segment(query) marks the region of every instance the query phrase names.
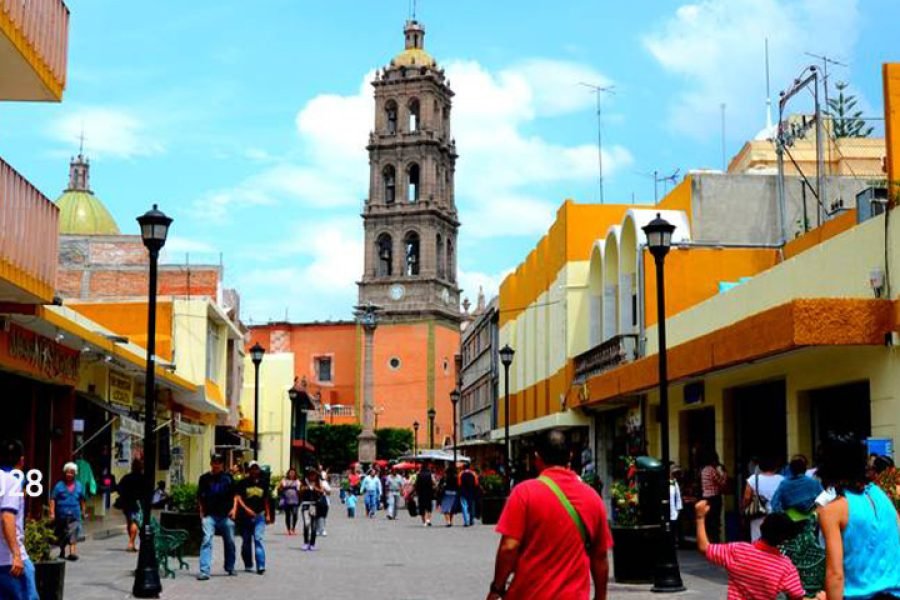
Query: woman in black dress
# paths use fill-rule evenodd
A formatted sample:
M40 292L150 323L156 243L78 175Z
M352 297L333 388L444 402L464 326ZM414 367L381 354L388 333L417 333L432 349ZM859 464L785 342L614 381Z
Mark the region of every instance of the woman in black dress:
M434 479L428 463L423 463L416 477L415 488L417 499L419 512L424 526L431 527L431 515L433 507L434 493Z

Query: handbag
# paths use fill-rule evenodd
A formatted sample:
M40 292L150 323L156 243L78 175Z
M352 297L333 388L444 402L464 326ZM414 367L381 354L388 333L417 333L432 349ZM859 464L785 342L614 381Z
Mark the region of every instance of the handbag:
M758 472L755 476L754 485L754 491L750 503L745 507L743 512L744 516L751 520L765 516L768 512L768 501L759 494L758 483L759 475Z

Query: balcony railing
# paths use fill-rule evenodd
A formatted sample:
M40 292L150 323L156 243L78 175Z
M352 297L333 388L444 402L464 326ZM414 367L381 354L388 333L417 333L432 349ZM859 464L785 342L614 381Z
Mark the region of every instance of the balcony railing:
M42 65L31 65L39 74L56 99L60 99L66 80L69 12L63 0L0 0L0 33L7 29L7 36L26 59L36 58ZM45 81L48 74L53 81Z
M615 336L574 358L575 381L580 383L596 375L622 364L633 361L637 356L637 348L638 336L634 334L623 334Z
M58 257L58 208L19 173L0 158L0 301L27 303L50 303L54 297Z
M356 418L356 411L354 405L336 405L325 405L317 409L308 412L308 420L311 422L326 422L333 419L348 418Z

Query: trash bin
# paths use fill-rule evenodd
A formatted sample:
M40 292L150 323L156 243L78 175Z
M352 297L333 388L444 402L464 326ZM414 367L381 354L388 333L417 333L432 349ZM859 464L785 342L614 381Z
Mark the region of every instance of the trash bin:
M614 541L613 554L613 572L616 582L644 584L652 583L654 579L655 556L661 544L663 535L662 520L663 509L662 504L663 497L668 498L668 481L661 462L655 458L644 456L635 459L638 498L638 525L631 527L612 527Z
M639 523L643 525L660 525L664 522L663 511L663 499L668 503L669 495L668 478L662 464L658 459L647 456L641 456L636 459L635 464L637 469L636 476L638 489Z

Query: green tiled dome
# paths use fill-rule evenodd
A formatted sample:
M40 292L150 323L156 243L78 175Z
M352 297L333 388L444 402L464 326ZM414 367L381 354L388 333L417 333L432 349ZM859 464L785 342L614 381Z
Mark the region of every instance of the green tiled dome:
M65 235L118 235L120 231L114 219L99 198L89 191L77 190L69 190L64 192L56 202L60 210L59 219L59 233Z

